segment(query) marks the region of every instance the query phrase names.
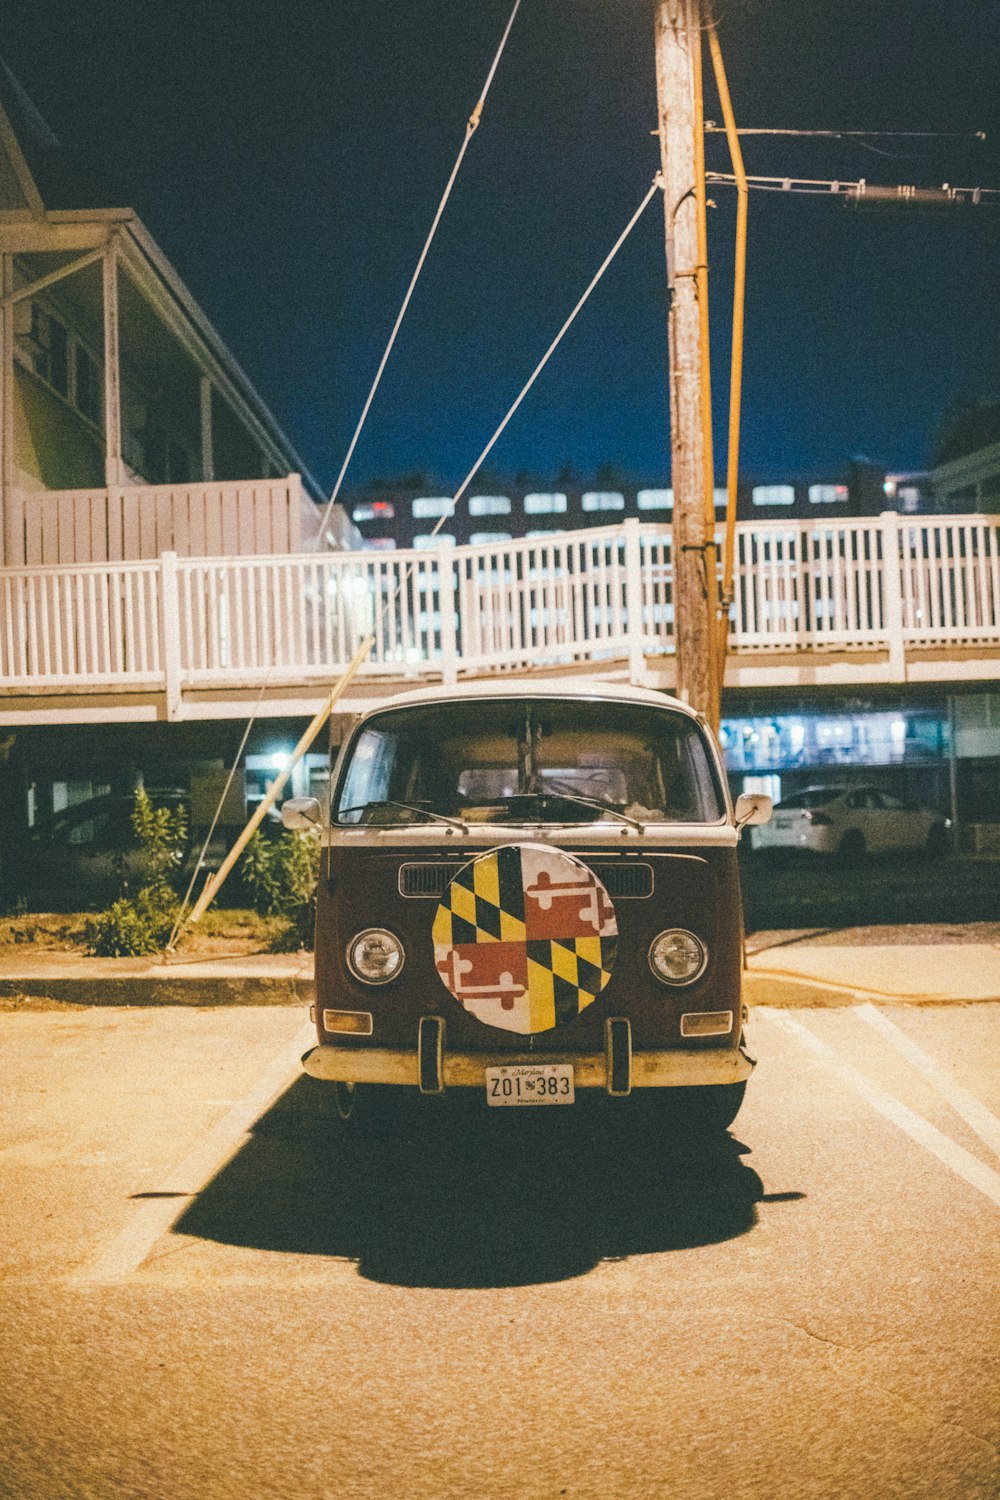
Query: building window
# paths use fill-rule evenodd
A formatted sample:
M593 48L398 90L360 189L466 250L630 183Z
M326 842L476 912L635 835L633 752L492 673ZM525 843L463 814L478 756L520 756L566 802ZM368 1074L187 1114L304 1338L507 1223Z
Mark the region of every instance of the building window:
M640 511L672 509L674 502L674 493L671 487L666 489L642 489L637 492L637 507Z
M509 533L500 531L485 531L472 533L471 538L471 544L475 546L486 545L511 541L513 536Z
M511 514L511 500L505 496L472 496L469 501L469 514L476 517Z
M454 534L441 532L434 534L423 534L414 537L413 544L414 548L422 550L452 547L456 545L457 540Z
M794 505L795 497L794 487L789 485L756 486L752 492L752 500L754 505L759 506Z
M99 373L96 362L90 354L81 344L77 343L75 347L75 404L82 414L95 424L99 424L101 419L101 399Z
M714 507L718 511L726 511L728 506L728 489L724 487L720 487L713 490Z
M848 501L849 495L848 487L843 485L815 484L808 487L808 498L811 503L844 503Z
M364 522L376 520L386 521L394 519L395 513L395 507L391 502L381 501L357 504L352 511L352 519L356 522Z
M102 411L101 366L59 317L37 302L32 302L28 311L30 321L18 336L19 350L35 374L95 425L100 425Z
M582 508L584 512L595 512L622 511L625 507L624 495L619 492L601 492L584 492L582 496Z
M151 484L180 484L189 482L191 475L191 466L189 454L185 446L158 424L152 424L143 429L142 462L143 477Z
M452 513L453 503L449 497L423 497L412 500L412 516L416 519L435 519L448 516Z
M37 303L32 303L30 310L31 323L29 336L31 366L35 373L65 398L69 398L69 366L67 330L60 320L50 314Z
M529 493L524 496L524 510L526 514L560 514L567 512L567 496L563 493Z
M390 551L396 549L396 540L391 537L373 537L366 538L363 545L365 550Z

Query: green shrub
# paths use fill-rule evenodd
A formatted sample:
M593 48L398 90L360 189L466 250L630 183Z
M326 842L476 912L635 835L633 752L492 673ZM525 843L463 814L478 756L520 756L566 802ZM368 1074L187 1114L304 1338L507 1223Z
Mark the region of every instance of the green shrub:
M121 895L113 904L87 924L86 937L89 951L99 956L139 956L159 951L169 938L179 905L171 881L179 870L187 840L187 820L185 808L155 808L142 787L135 792L131 820L143 868L143 883L133 896L124 880Z
M320 845L317 834L285 832L276 837L264 837L258 831L249 842L240 863L240 876L250 895L257 913L262 916L282 915L290 918L293 924L287 939L288 948L311 945L314 914L314 895L319 873Z

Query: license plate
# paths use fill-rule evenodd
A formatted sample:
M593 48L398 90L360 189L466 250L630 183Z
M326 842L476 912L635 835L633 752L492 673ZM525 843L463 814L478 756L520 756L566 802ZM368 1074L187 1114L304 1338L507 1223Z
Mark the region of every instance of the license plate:
M491 1106L567 1105L574 1103L574 1069L570 1064L550 1064L546 1065L520 1065L486 1068L485 1079L487 1103Z

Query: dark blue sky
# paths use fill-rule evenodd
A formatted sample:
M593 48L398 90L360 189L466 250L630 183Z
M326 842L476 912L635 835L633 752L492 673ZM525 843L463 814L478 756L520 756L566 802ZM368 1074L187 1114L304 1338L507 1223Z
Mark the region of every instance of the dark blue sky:
M143 218L323 483L332 483L509 10L509 0L165 0L142 6L133 0L4 0L0 49L56 133L83 152ZM424 470L444 485L462 478L647 187L657 166L651 0L526 0L347 482ZM964 394L1000 395L1000 208L939 218L863 218L838 203L756 194L751 199L743 467L751 475L838 468L854 453L902 470L926 462L931 433L949 402ZM993 0L720 0L721 34L739 124L991 132L988 145L891 146L892 159L846 143L746 142L748 171L893 182L1000 184L1000 6ZM491 460L500 472L550 475L566 462L586 476L604 462L651 481L669 472L662 210L656 202L510 428ZM722 188L709 222L719 472L723 470L734 198ZM711 139L709 164L726 169L724 141Z

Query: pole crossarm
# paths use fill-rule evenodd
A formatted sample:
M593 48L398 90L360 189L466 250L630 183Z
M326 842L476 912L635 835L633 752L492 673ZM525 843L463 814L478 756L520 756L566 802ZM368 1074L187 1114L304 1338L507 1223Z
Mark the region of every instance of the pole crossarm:
M890 198L902 205L935 205L1000 206L1000 188L984 187L967 187L944 184L938 187L874 184L865 180L815 179L795 177L747 175L747 186L757 190L827 196L837 196L858 201ZM714 185L738 187L738 179L735 173L708 171L705 180Z

